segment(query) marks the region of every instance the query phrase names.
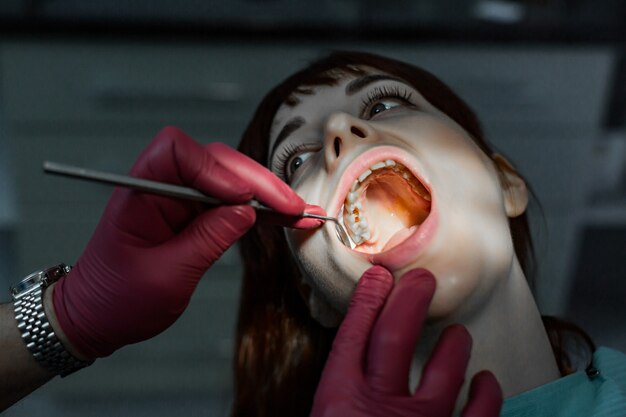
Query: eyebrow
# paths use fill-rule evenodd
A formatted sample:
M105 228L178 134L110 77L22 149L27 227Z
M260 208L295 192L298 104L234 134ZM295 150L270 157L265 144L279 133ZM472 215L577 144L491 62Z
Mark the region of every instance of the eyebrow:
M370 74L356 79L347 84L345 91L346 95L352 95L358 92L367 86L375 82L383 80L389 80L401 82L406 83L405 81L397 77L392 76L383 74Z
M280 144L282 142L291 134L298 129L303 126L306 122L304 118L300 117L294 117L288 122L284 126L279 133L275 142L272 147L270 154L270 162L272 159L275 151Z
M353 95L355 94L372 83L384 80L388 80L406 83L405 81L397 77L383 74L369 74L354 80L347 84L345 91L346 95ZM276 150L281 143L290 135L306 123L305 119L301 117L295 117L286 123L279 133L275 142L272 147L269 160L271 161Z

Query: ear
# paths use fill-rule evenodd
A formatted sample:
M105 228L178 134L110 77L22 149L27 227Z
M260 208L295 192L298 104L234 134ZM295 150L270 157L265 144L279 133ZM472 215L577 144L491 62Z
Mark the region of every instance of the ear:
M504 196L505 208L508 217L513 218L519 216L525 212L528 205L528 190L525 181L520 177L515 169L509 161L504 156L495 153L492 158L497 167Z

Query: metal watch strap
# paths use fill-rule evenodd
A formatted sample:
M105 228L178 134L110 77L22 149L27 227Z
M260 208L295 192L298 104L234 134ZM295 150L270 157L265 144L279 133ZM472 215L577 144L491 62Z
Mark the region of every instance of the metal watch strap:
M14 301L15 315L21 335L32 355L42 366L64 377L93 363L79 360L68 352L58 339L45 314L43 303L43 287L39 286Z

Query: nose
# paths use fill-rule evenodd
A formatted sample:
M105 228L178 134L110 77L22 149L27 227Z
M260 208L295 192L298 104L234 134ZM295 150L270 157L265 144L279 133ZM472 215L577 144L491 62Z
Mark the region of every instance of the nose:
M370 127L368 123L343 112L339 112L331 115L326 122L325 128L324 149L325 159L327 168L333 168L349 150L360 143L372 140L375 134L374 130Z

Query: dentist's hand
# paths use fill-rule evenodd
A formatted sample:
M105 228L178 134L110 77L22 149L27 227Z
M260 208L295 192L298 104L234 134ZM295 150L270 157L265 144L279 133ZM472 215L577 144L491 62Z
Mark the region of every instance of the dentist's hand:
M256 216L254 209L244 203L253 198L284 214L297 215L304 211L305 203L295 192L268 170L244 155L223 144L200 145L177 128L164 128L142 153L132 169L131 175L143 178L191 187L231 204L209 209L198 203L142 193L126 189L116 189L86 249L69 275L53 286L54 312L61 328L73 351L85 360L109 355L119 347L153 337L174 323L186 308L192 294L204 272L238 239L254 224Z
M311 417L362 417L369 416L392 417L448 417L452 415L464 378L471 351L472 339L463 325L451 325L443 333L424 370L416 393L409 392L408 376L415 345L427 316L427 311L435 289L435 280L431 273L423 269L408 271L395 286L390 272L378 265L366 271L357 286L348 312L338 332L316 393ZM490 372L484 371L475 375L471 384L468 401L463 411L462 417L498 417L502 401L502 394L498 382Z

